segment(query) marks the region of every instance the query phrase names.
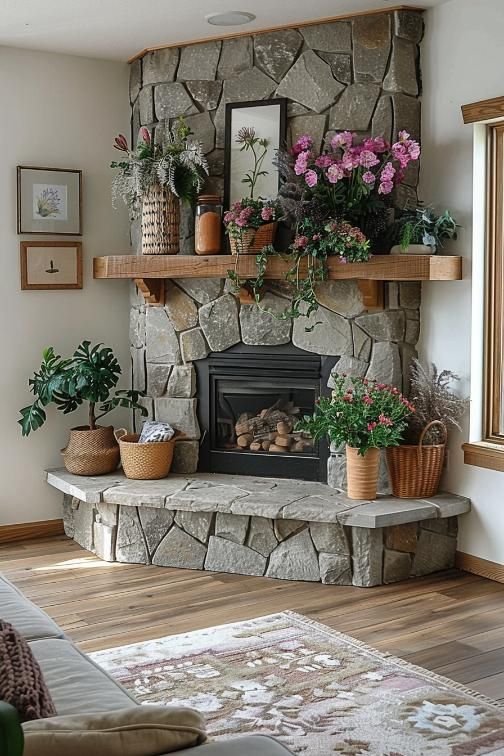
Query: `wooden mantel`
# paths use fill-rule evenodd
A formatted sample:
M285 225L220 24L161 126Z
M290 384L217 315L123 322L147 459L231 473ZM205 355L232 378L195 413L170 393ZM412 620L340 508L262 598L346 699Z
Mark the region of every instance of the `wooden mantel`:
M164 279L183 278L225 278L229 270L235 270L236 258L231 255L194 256L172 255L147 256L127 255L94 257L94 279L133 279L143 294L147 303L160 304L164 299ZM387 255L376 255L369 262L341 264L337 258L328 258L329 279L352 279L374 281L409 281L462 280L462 259L458 256L416 256L404 254L395 256ZM272 280L282 280L290 265L280 257L272 257L267 266L265 278ZM239 258L236 271L241 279L253 278L258 274L254 255L244 255ZM306 266L300 266L300 278L306 274Z

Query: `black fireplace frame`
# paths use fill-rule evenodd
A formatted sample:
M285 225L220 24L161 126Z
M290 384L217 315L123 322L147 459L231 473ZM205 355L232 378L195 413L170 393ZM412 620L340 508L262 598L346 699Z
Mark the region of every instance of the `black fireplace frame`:
M308 387L313 387L316 398L331 394L327 384L331 371L339 358L334 356L322 356L304 351L291 344L275 346L251 346L239 344L223 352L211 352L206 359L196 361L198 395L198 418L202 432L198 469L202 472L214 472L312 480L323 482L327 481L327 463L330 447L325 439L319 440L317 452L312 455L284 454L276 456L271 454L237 451L212 448L212 427L214 427L215 389L217 379L229 379L234 375L244 377L243 368L251 368L255 377L281 380L282 375L295 380Z

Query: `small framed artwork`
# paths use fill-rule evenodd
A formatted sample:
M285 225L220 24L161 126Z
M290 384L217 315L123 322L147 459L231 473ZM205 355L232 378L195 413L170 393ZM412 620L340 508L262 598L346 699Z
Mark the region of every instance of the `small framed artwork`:
M287 101L284 97L274 99L226 104L225 135L225 164L224 205L227 209L235 202L250 194L250 184L246 182L260 161L258 174L254 189L254 198L269 198L276 197L279 189L279 170L274 164L277 150L284 146L286 138L286 123ZM254 150L245 149L241 135L249 133L251 129L259 141Z
M20 247L21 273L21 290L29 290L82 289L82 242L54 241L22 241Z
M29 166L17 166L17 226L19 234L81 235L81 203L82 171L33 167Z

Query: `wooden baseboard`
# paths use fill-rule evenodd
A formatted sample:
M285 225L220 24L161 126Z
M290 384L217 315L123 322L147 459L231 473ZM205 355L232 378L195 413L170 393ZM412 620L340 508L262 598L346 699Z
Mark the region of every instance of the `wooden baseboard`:
M8 543L46 537L58 536L64 534L63 519L49 520L0 526L0 543Z
M499 564L485 559L461 552L456 552L455 566L460 569L504 584L504 565Z

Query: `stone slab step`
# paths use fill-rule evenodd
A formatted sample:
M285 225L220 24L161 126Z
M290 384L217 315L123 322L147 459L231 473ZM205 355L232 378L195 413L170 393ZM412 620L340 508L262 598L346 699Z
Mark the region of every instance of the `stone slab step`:
M175 475L156 481L134 481L127 479L121 471L103 476L89 477L73 475L63 468L46 471L47 484L83 502L94 504L107 503L128 506L143 506L195 512L212 512L263 517L275 520L281 519L343 524L351 527L379 528L431 519L452 517L470 511L470 499L452 493L440 493L428 499L401 499L389 496L382 496L373 501L358 501L350 499L343 493L321 483L308 481L276 479L248 476L202 473L189 476Z

